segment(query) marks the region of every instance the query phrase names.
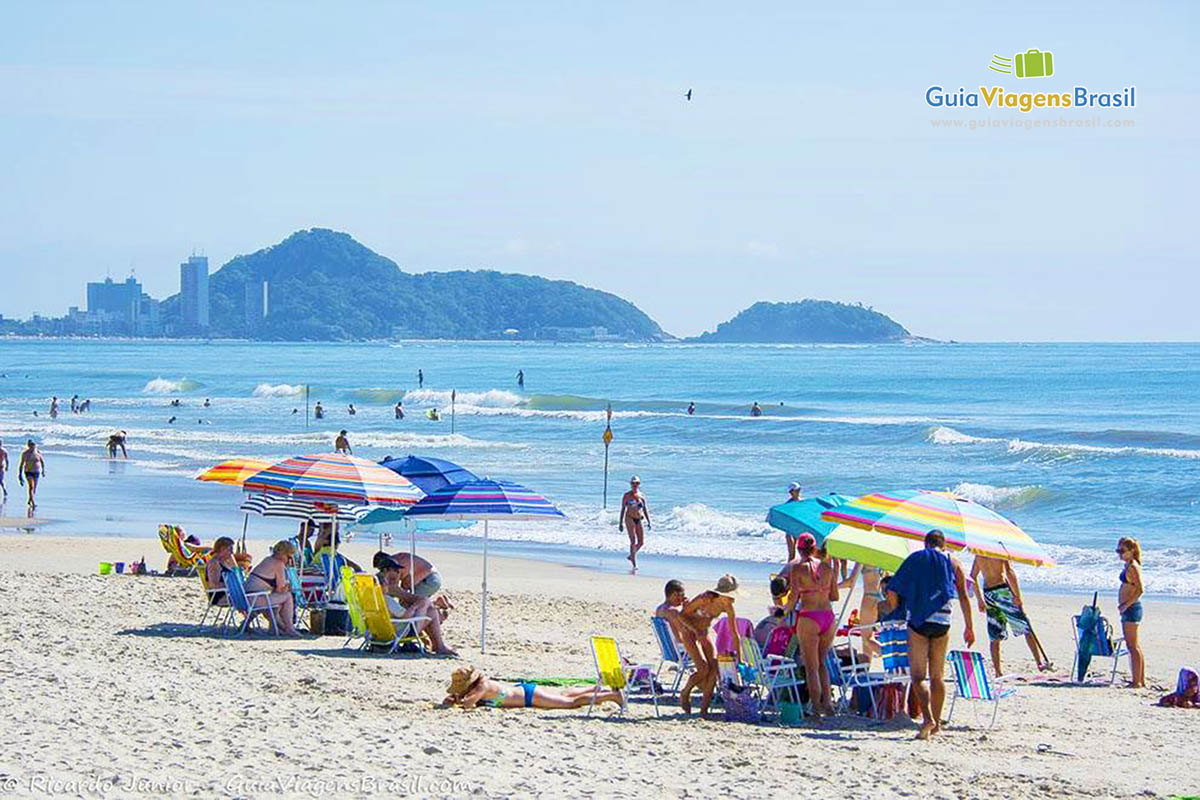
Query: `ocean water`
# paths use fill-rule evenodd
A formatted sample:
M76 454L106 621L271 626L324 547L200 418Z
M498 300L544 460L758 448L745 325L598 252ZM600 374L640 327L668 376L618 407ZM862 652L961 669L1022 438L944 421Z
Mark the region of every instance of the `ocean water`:
M0 435L14 460L25 437L41 442L49 465L38 512L52 521L45 532L147 535L158 521L180 521L207 537L240 527L237 490L192 481L197 470L231 455L277 457L330 450L337 430L347 428L356 454L372 458L420 452L452 459L483 475L514 479L544 493L569 515L565 523L492 525L497 551L622 569L626 538L615 529L615 505L632 472L641 475L655 524L648 536L644 571L710 575L743 561L746 574L785 555L783 537L762 522L768 506L784 499L786 483L798 479L807 495L835 490L847 495L905 487L951 489L997 509L1045 544L1061 565L1052 569L1021 568L1024 583L1045 588L1112 591L1118 567L1112 549L1118 535L1135 535L1143 542L1148 589L1155 594L1200 598L1200 344L1024 344L813 346L558 344L445 342L307 344L30 340L1 340ZM602 509L604 407L610 401L614 411L607 512ZM102 445L117 427L129 432L129 462L108 463ZM329 413L324 421L304 418L304 385ZM469 546L477 530L431 536L451 546ZM90 413L73 416L68 403L73 394L93 400ZM252 533L272 535L286 523L254 520ZM47 416L50 395L59 396L62 410L56 421ZM408 417L397 423L391 406L402 397ZM445 413L440 422L428 421L423 412L434 405ZM754 400L765 409L761 419L747 415ZM22 504L10 499L6 514L23 513ZM515 386L518 368L526 373L524 391ZM452 432L449 393L457 390ZM417 388L417 369L425 370L425 387Z

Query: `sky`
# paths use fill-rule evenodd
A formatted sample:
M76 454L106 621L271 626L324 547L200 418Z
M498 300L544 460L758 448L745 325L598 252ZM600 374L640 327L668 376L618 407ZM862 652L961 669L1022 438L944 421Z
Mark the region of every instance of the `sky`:
M178 291L179 262L200 251L216 266L311 226L341 229L409 271L488 268L571 280L627 297L677 336L706 331L757 300L829 299L873 305L919 335L958 340L1200 340L1195 191L1200 175L1196 74L1200 13L1195 3L857 3L846 9L803 3L455 3L64 3L6 3L0 48L0 315L21 317L85 305L84 282L134 273L154 297ZM924 97L933 84L951 91L997 85L1013 92L1109 92L1137 86L1134 109L932 109ZM1033 49L1053 52L1054 76L1023 79L988 71L990 59ZM1132 127L1012 128L1019 120L1132 121ZM934 127L940 120L987 120L1010 127Z

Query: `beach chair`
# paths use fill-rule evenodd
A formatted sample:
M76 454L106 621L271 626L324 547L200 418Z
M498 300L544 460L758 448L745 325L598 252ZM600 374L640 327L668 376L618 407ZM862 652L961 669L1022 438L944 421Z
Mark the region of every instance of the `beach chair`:
M359 600L358 591L347 593L346 600L347 610L350 623L350 631L342 647L346 647L357 638L362 640L361 648L366 648L367 631L363 608ZM350 586L354 585L354 571L349 567L343 567L340 579L343 585Z
M617 643L612 637L591 636L590 643L596 669L597 678L589 706L588 715L592 714L597 696L604 687L620 693L620 714L627 712L629 684ZM656 691L654 681L650 679L649 684L657 717L659 714Z
M210 552L212 548L202 547L194 547L186 543L182 530L179 526L168 524L160 524L158 531L159 538L164 549L177 565L177 569L182 570L182 574L189 577L195 573L198 565L202 564L204 560Z
M1016 693L1015 688L1000 688L992 686L988 676L988 670L982 654L975 651L956 650L948 653L947 658L953 669L955 678L954 693L947 717L947 725L953 716L955 704L958 699L987 701L993 703L993 712L989 729L994 728L1000 701Z
M851 656L851 666L841 669L848 697L856 687L869 690L873 717L878 717L878 709L875 697L875 688L892 684L906 685L912 680L908 655L908 643L907 624L902 621L890 621L850 629L846 635L846 643ZM875 639L881 650L882 671L870 671L870 659L863 660L863 656L855 651L851 645L851 636L857 633L861 638L864 631L874 633Z
M780 655L764 656L753 636L740 637L742 660L752 672L754 681L759 687L768 706L778 711L778 695L786 690L790 695L793 702L800 706L799 687L806 683L796 675L797 663L792 659Z
M1129 658L1129 652L1123 637L1113 638L1109 634L1098 648L1094 647L1091 651L1089 660L1096 658L1112 658L1112 664L1109 681L1110 685L1115 682L1115 675L1122 657ZM1071 626L1075 649L1075 656L1072 661L1072 672L1074 673L1080 657L1080 615L1074 615L1071 619ZM1095 624L1103 626L1106 632L1110 629L1106 619L1097 613L1098 620ZM1081 676L1079 682L1084 681Z
M245 577L240 567L225 572L225 586L231 609L226 619L226 630L232 626L233 610L241 613L245 616L235 635L243 635L248 631L253 618L266 614L270 617L273 629L277 634L280 629L276 610L279 606L271 599L269 591L247 592L245 588Z
M214 597L219 594L224 595L226 591L220 588L213 588L209 586L207 578L207 570L199 567L196 571L205 599L205 609L199 626L204 626L210 614L214 615L214 625L224 628L222 618L233 613L227 598L222 604L214 603Z
M844 666L835 649L831 648L826 654L825 663L830 679L831 689L836 691L835 710L839 713L843 713L849 708L852 685L848 675L869 671L865 664L858 666Z
M298 623L303 615L310 615L312 610L323 610L325 606L322 592L311 590L305 591L297 568L293 566L288 566L285 571L293 597L296 620ZM306 627L311 627L308 623L306 618Z
M668 666L676 672L675 677L666 691L671 694L678 693L681 685L687 675L695 669L687 652L681 648L676 641L669 623L664 617L652 616L651 621L660 650L660 661L654 673L654 679L661 682L660 675L663 668Z
M384 649L388 655L395 654L402 645L412 643L422 655L426 650L417 628L418 623L429 620L426 616L395 617L389 612L381 586L373 575L354 574L352 583L349 577L343 578L347 597L352 593L356 595L358 603L361 609L366 630L363 646L364 650Z

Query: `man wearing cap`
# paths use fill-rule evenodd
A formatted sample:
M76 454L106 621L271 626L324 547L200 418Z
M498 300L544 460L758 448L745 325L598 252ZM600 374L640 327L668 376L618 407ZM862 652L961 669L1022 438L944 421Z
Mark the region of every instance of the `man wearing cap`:
M404 618L419 617L424 619L416 625L416 631L428 633L436 654L454 656L458 654L445 644L441 627L441 616L429 598L404 589L400 582L404 569L400 563L385 554L379 554L383 557L375 559L375 565L379 571L378 578L384 593L389 612L393 618Z
M785 535L788 551L788 562L793 561L796 557L797 544L796 544L799 533L789 533ZM789 498L787 502L798 502L802 500L801 487L799 483L794 481L789 484L788 489Z
M644 545L644 539L643 520L647 528L651 526L650 516L645 496L640 491L641 482L639 477L635 475L630 480L630 489L622 496L618 527L622 532L627 529L630 545L628 559L632 565L632 571L637 571L636 555Z

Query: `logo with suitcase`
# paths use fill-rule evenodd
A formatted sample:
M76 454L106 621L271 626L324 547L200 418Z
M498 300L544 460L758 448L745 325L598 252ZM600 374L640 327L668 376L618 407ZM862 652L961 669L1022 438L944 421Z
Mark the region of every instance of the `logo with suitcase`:
M992 71L1008 74L1014 74L1018 78L1028 78L1051 77L1054 72L1054 64L1052 52L1035 49L1030 49L1022 53L1017 53L1011 58L993 55L989 67Z

